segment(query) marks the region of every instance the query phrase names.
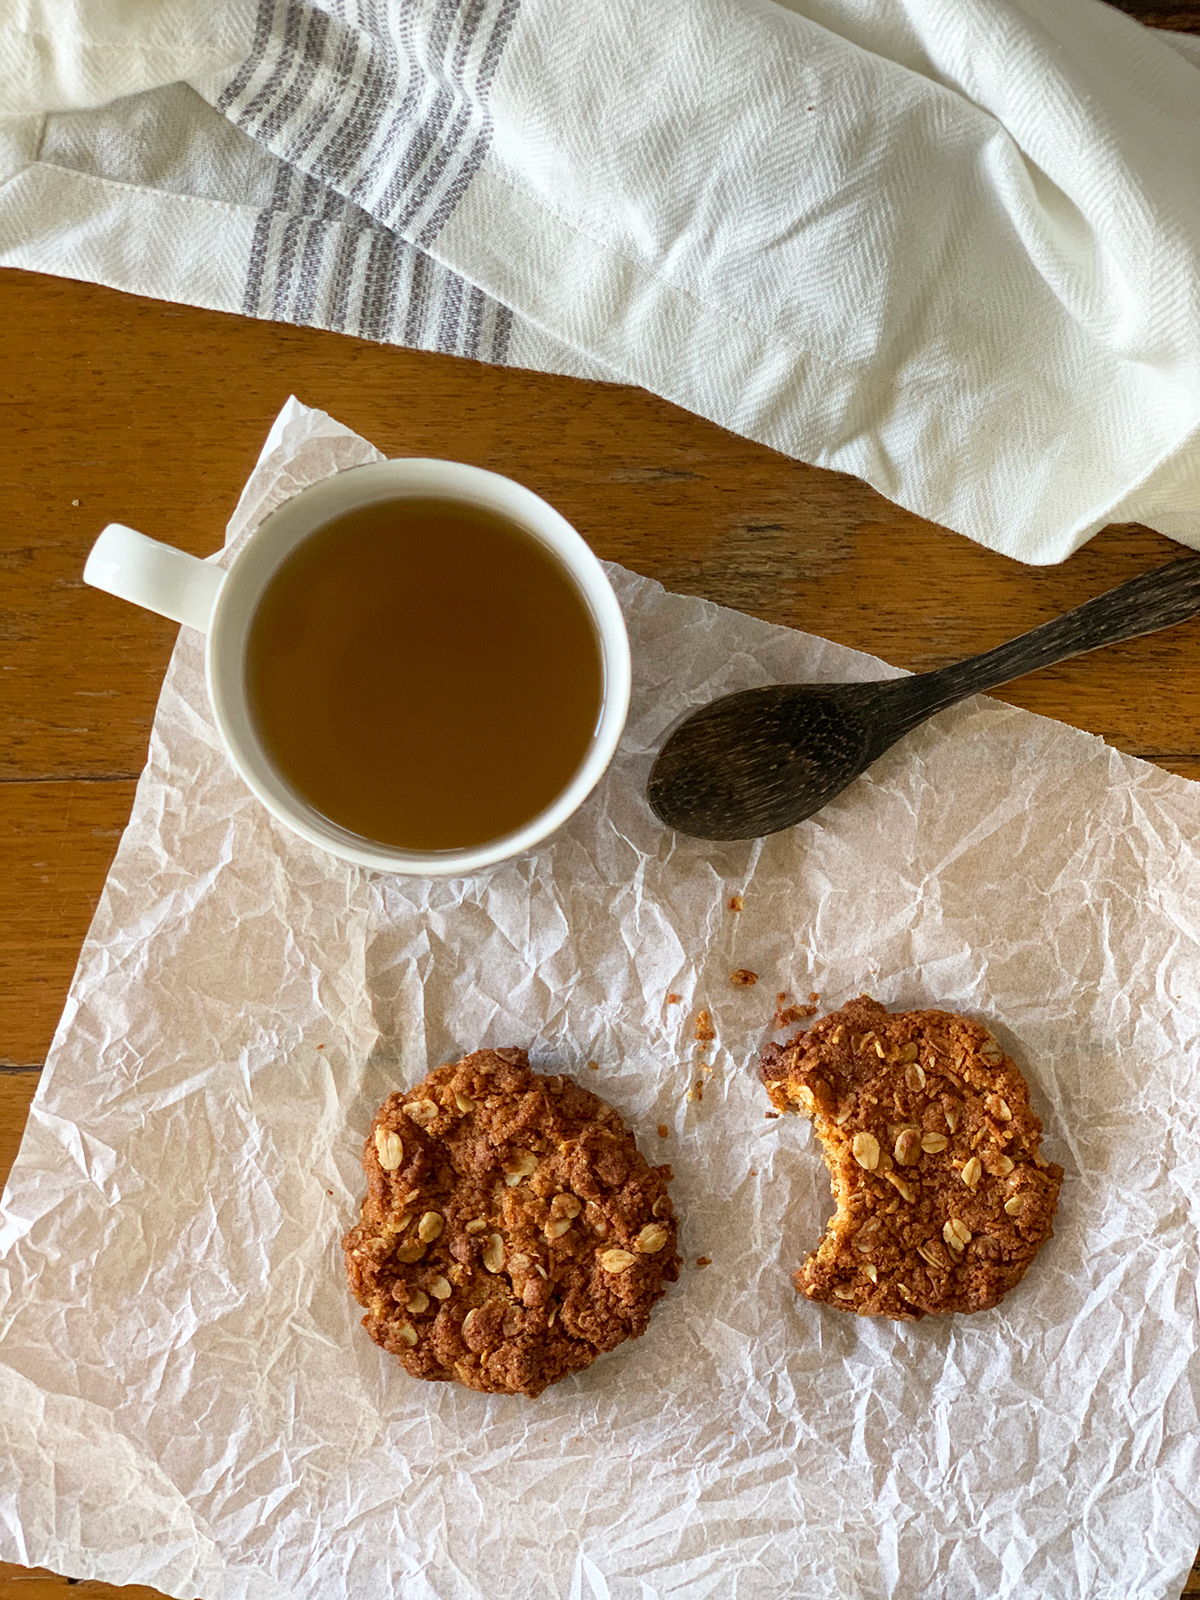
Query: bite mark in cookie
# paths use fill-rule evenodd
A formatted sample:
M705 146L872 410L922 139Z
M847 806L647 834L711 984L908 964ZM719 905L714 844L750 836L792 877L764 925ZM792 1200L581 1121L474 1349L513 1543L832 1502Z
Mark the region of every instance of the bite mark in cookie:
M1020 1280L1051 1231L1063 1170L1040 1156L1041 1123L1030 1107L1027 1085L1018 1068L984 1027L963 1017L937 1010L893 1014L864 995L781 1045L766 1046L760 1066L772 1103L779 1111L805 1111L814 1125L831 1178L836 1208L822 1240L795 1275L796 1288L808 1297L846 1311L902 1319L991 1308Z
M416 1089L389 1097L375 1117L362 1159L369 1185L360 1223L343 1239L350 1289L367 1313L362 1325L415 1378L459 1382L484 1392L538 1395L547 1385L590 1365L599 1354L645 1332L651 1308L680 1271L668 1166L649 1167L616 1111L565 1076L534 1074L524 1050L479 1051L431 1073Z

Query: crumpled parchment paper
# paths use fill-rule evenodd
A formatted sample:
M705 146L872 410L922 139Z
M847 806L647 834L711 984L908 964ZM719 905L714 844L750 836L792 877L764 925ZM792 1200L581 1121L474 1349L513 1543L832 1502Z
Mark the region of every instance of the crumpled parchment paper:
M1074 1596L1164 1599L1179 1591L1200 1537L1197 1197L1200 1193L1200 787L1110 750L1097 738L981 698L939 716L809 824L761 842L714 846L665 833L640 798L657 739L682 710L724 691L779 678L870 678L880 662L611 570L632 634L636 684L628 730L612 770L573 822L536 854L465 881L428 884L363 872L292 838L246 792L223 757L205 697L200 636L183 629L162 693L146 770L73 984L0 1215L0 1557L206 1600L468 1600ZM645 1335L531 1402L411 1381L359 1328L338 1245L361 1199L360 1149L376 1104L441 1061L483 1044L527 1044L537 1065L573 1072L621 1109L650 1159L673 1163L686 1266ZM990 1313L907 1325L856 1319L796 1299L789 1279L830 1209L828 1182L804 1121L772 1121L751 1067L782 989L832 1008L865 989L892 1007L940 1004L983 1018L1024 1067L1065 1179L1055 1234L1021 1285ZM288 403L228 530L233 542L298 486L378 454L321 413ZM718 1030L703 1100L688 1101L700 1008ZM754 988L730 984L737 967L760 974Z

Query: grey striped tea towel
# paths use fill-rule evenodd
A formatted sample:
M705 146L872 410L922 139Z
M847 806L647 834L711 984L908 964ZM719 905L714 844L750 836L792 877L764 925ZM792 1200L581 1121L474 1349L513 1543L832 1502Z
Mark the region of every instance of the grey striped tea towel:
M1095 0L653 0L50 0L11 0L0 13L0 263L92 279L127 290L482 359L637 383L797 458L856 474L910 509L1028 562L1059 560L1109 520L1142 520L1200 548L1200 40L1153 32Z

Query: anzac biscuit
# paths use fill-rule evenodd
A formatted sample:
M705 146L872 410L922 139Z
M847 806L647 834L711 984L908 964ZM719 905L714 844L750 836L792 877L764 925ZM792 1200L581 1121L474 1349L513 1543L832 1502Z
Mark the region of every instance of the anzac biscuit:
M1040 1156L1041 1123L1030 1107L1027 1085L1018 1069L985 1027L960 1016L936 1010L892 1014L864 995L786 1042L764 1048L760 1063L771 1101L779 1111L803 1110L813 1122L831 1176L836 1207L823 1238L794 1277L799 1292L842 1310L903 1320L993 1307L1020 1279L1049 1235L1064 1172Z
M362 1160L369 1186L360 1223L343 1238L350 1289L367 1312L362 1326L416 1378L460 1382L479 1391L537 1396L550 1384L591 1364L599 1354L645 1332L652 1306L679 1272L674 1211L667 1190L671 1168L648 1166L616 1111L568 1078L534 1074L523 1049L481 1050L433 1071L416 1089L388 1097L374 1119Z

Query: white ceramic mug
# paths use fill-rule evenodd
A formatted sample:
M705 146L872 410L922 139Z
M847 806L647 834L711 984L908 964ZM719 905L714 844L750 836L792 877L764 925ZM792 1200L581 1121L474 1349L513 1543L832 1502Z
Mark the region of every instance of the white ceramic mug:
M549 836L577 810L599 780L614 755L628 712L631 680L630 650L623 617L605 572L583 539L558 512L527 488L496 474L463 464L427 459L399 459L350 468L305 488L264 519L225 570L114 523L102 530L83 571L85 582L206 633L206 676L216 722L231 760L246 783L273 815L302 837L344 859L373 869L425 877L462 876L525 852ZM297 794L277 771L257 735L248 707L244 671L247 637L259 599L283 561L311 534L341 515L371 503L412 497L439 498L487 509L516 523L551 553L585 599L602 653L604 705L586 755L570 782L550 805L515 831L465 850L414 851L367 840L329 820Z

